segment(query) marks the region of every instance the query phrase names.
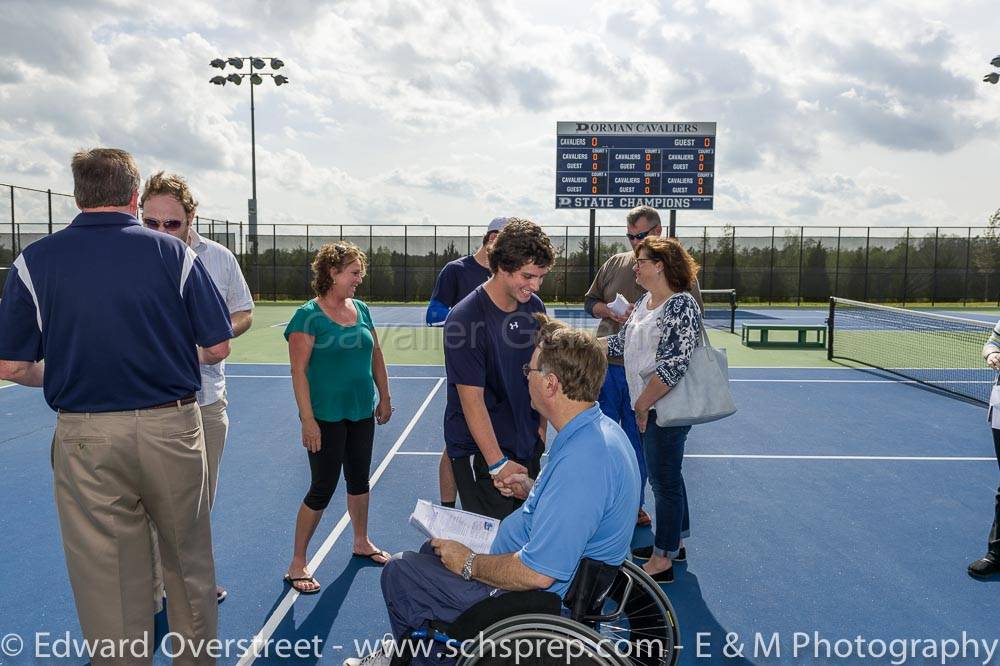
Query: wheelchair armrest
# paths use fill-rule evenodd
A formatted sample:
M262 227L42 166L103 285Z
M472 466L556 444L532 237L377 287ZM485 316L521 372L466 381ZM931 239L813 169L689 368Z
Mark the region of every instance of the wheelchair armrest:
M571 618L578 621L591 617L596 618L618 576L622 565L612 565L589 558L583 558L571 583L563 602L570 611Z

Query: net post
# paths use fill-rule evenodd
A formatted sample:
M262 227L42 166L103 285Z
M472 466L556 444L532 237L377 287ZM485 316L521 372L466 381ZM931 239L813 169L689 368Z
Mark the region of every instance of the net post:
M736 290L734 289L730 291L730 330L731 334L735 334L735 322L737 305L736 296Z
M831 296L829 299L829 307L827 323L827 360L833 360L833 350L834 332L835 328L834 323L836 298Z

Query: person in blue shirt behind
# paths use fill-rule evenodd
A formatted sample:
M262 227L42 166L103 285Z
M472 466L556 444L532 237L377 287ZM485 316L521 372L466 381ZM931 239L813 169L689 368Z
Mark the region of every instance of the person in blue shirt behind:
M474 253L449 262L443 267L437 278L426 312L425 318L427 326L442 326L450 310L477 287L490 278L489 252L498 233L507 224L509 217L496 217L491 221L483 238L481 247Z
M532 405L551 423L558 433L552 444L547 464L535 481L521 472L495 482L502 493L527 500L522 509L503 519L489 553L478 554L456 541L435 539L425 543L419 552L404 552L392 558L382 572L381 584L395 641L399 641L412 630L425 627L431 619L450 623L475 603L504 591L546 590L564 597L583 557L618 566L627 558L639 500L639 469L631 444L621 427L602 413L596 401L605 377L607 361L600 345L591 335L538 315L538 343L524 368ZM345 666L388 666L395 646L387 640L372 655L344 660ZM451 663L447 649L442 657L416 657L412 664Z
M521 368L531 357L537 323L532 315L546 310L537 293L556 256L548 236L532 221L512 218L497 237L489 254L492 276L453 308L443 330L445 366L448 386L443 428L448 453L463 510L501 519L521 505L516 498L500 496L492 481L519 472L536 478L544 445L547 424L531 406Z
M507 224L509 217L495 217L490 223L482 241L482 245L475 253L447 263L438 275L426 314L427 326L442 326L450 310L476 288L490 278L489 252L499 232ZM439 465L439 485L441 505L454 508L456 503L457 488L446 448L442 453Z

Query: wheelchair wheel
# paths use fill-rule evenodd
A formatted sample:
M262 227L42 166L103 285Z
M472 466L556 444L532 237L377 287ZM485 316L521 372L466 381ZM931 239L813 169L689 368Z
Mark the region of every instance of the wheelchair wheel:
M525 614L502 620L485 629L481 634L482 639L475 648L470 647L458 661L458 666L512 666L516 664L530 664L540 666L628 666L629 662L615 654L613 646L607 646L606 639L589 627L562 616L539 614Z
M674 666L679 658L680 631L676 615L670 602L658 583L630 560L625 560L601 612L605 615L614 615L613 619L598 623L596 629L610 644L618 646L617 653L625 657L624 661L631 666Z

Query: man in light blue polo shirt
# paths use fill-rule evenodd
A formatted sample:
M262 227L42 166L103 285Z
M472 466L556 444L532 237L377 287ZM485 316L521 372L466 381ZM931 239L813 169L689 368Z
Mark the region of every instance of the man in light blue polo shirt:
M450 622L474 604L501 591L546 590L564 596L583 557L617 566L627 558L638 506L639 470L630 442L620 426L604 415L596 403L608 364L595 339L584 331L574 330L539 315L540 329L538 344L525 368L533 407L559 431L550 448L548 463L534 482L523 472L496 481L501 493L526 500L522 507L503 520L489 554L476 554L458 542L436 539L425 544L419 552L406 552L393 558L384 568L381 581L393 633L397 642L411 630L422 628L431 620ZM392 649L388 644L364 658L347 659L344 666L388 666ZM412 664L442 662L418 658Z
M149 519L159 526L167 595L175 601L167 607L175 664L215 663L203 647L217 637L217 606L208 501L208 478L201 418L194 394L200 389L199 355L208 362L221 362L228 354L232 329L224 301L194 251L178 239L143 228L136 218L140 174L130 154L114 148L77 152L72 161L75 200L81 212L67 228L31 244L17 257L0 301L0 378L31 386L43 385L46 402L58 413L52 448L53 484L67 566L83 635L90 644L130 645L131 663L152 663L153 646L152 562ZM93 664L124 663L120 654L113 658L93 657Z

